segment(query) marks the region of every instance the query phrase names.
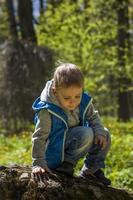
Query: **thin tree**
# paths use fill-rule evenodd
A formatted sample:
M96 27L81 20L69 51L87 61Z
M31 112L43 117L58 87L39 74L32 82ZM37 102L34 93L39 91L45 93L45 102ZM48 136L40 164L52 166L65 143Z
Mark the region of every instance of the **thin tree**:
M17 25L16 20L14 14L14 8L13 1L11 0L6 0L7 11L8 15L9 26L9 30L12 37L12 39L17 39L18 38Z
M44 10L44 5L43 0L39 0L40 4L40 13L43 14Z
M20 31L22 38L22 39L30 41L34 43L36 43L37 42L36 35L34 28L33 21L33 14L32 1L30 0L19 0L18 3L18 11L19 21Z
M128 88L130 84L130 81L127 76L126 71L126 64L127 50L129 47L129 26L128 7L128 0L117 0L117 7L118 27L117 42L118 40L118 69L119 73L118 84L118 106L119 104L118 112L118 116L119 120L126 121L127 121L130 119L129 102L129 95Z

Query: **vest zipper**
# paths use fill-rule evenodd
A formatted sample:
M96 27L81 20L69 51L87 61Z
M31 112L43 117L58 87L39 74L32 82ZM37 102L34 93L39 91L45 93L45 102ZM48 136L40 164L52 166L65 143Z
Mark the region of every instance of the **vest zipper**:
M85 115L89 106L92 101L92 99L91 99L85 109L83 115L83 126L85 122Z

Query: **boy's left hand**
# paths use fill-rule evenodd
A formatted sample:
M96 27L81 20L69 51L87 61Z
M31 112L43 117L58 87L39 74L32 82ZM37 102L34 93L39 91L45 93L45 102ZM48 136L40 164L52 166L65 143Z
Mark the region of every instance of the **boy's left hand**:
M95 144L99 144L103 150L106 146L107 142L107 141L106 137L102 135L96 135L95 140Z

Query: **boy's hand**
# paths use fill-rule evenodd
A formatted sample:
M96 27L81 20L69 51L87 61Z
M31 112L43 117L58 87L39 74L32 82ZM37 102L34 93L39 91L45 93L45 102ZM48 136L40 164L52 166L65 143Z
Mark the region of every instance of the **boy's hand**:
M106 146L107 142L107 141L106 137L101 135L97 135L95 138L95 144L99 144L103 150Z
M43 167L37 166L33 168L32 171L33 174L40 173L40 174L43 173L47 172L50 173L50 169L47 167Z
M48 173L51 173L50 169L47 167L43 167L37 166L32 169L32 174L35 181L39 182L41 188L42 187L46 187L48 185L47 180L48 182Z

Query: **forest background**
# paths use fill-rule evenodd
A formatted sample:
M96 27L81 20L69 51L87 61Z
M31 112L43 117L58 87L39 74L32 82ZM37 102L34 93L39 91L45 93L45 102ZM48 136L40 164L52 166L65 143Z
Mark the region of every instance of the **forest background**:
M113 186L133 190L133 110L132 106L133 102L133 4L132 0L110 0L106 1L102 0L51 0L47 1L41 0L1 0L0 3L0 90L0 145L1 149L0 156L0 165L8 165L13 163L22 164L31 164L31 135L34 129L33 122L33 113L31 106L34 100L40 93L44 86L46 81L50 79L53 72L59 61L69 62L77 64L81 69L85 77L85 90L89 92L93 97L96 109L98 109L104 124L110 130L112 137L112 147L106 161L107 166L105 171L112 181ZM83 160L78 163L75 173L80 170Z

